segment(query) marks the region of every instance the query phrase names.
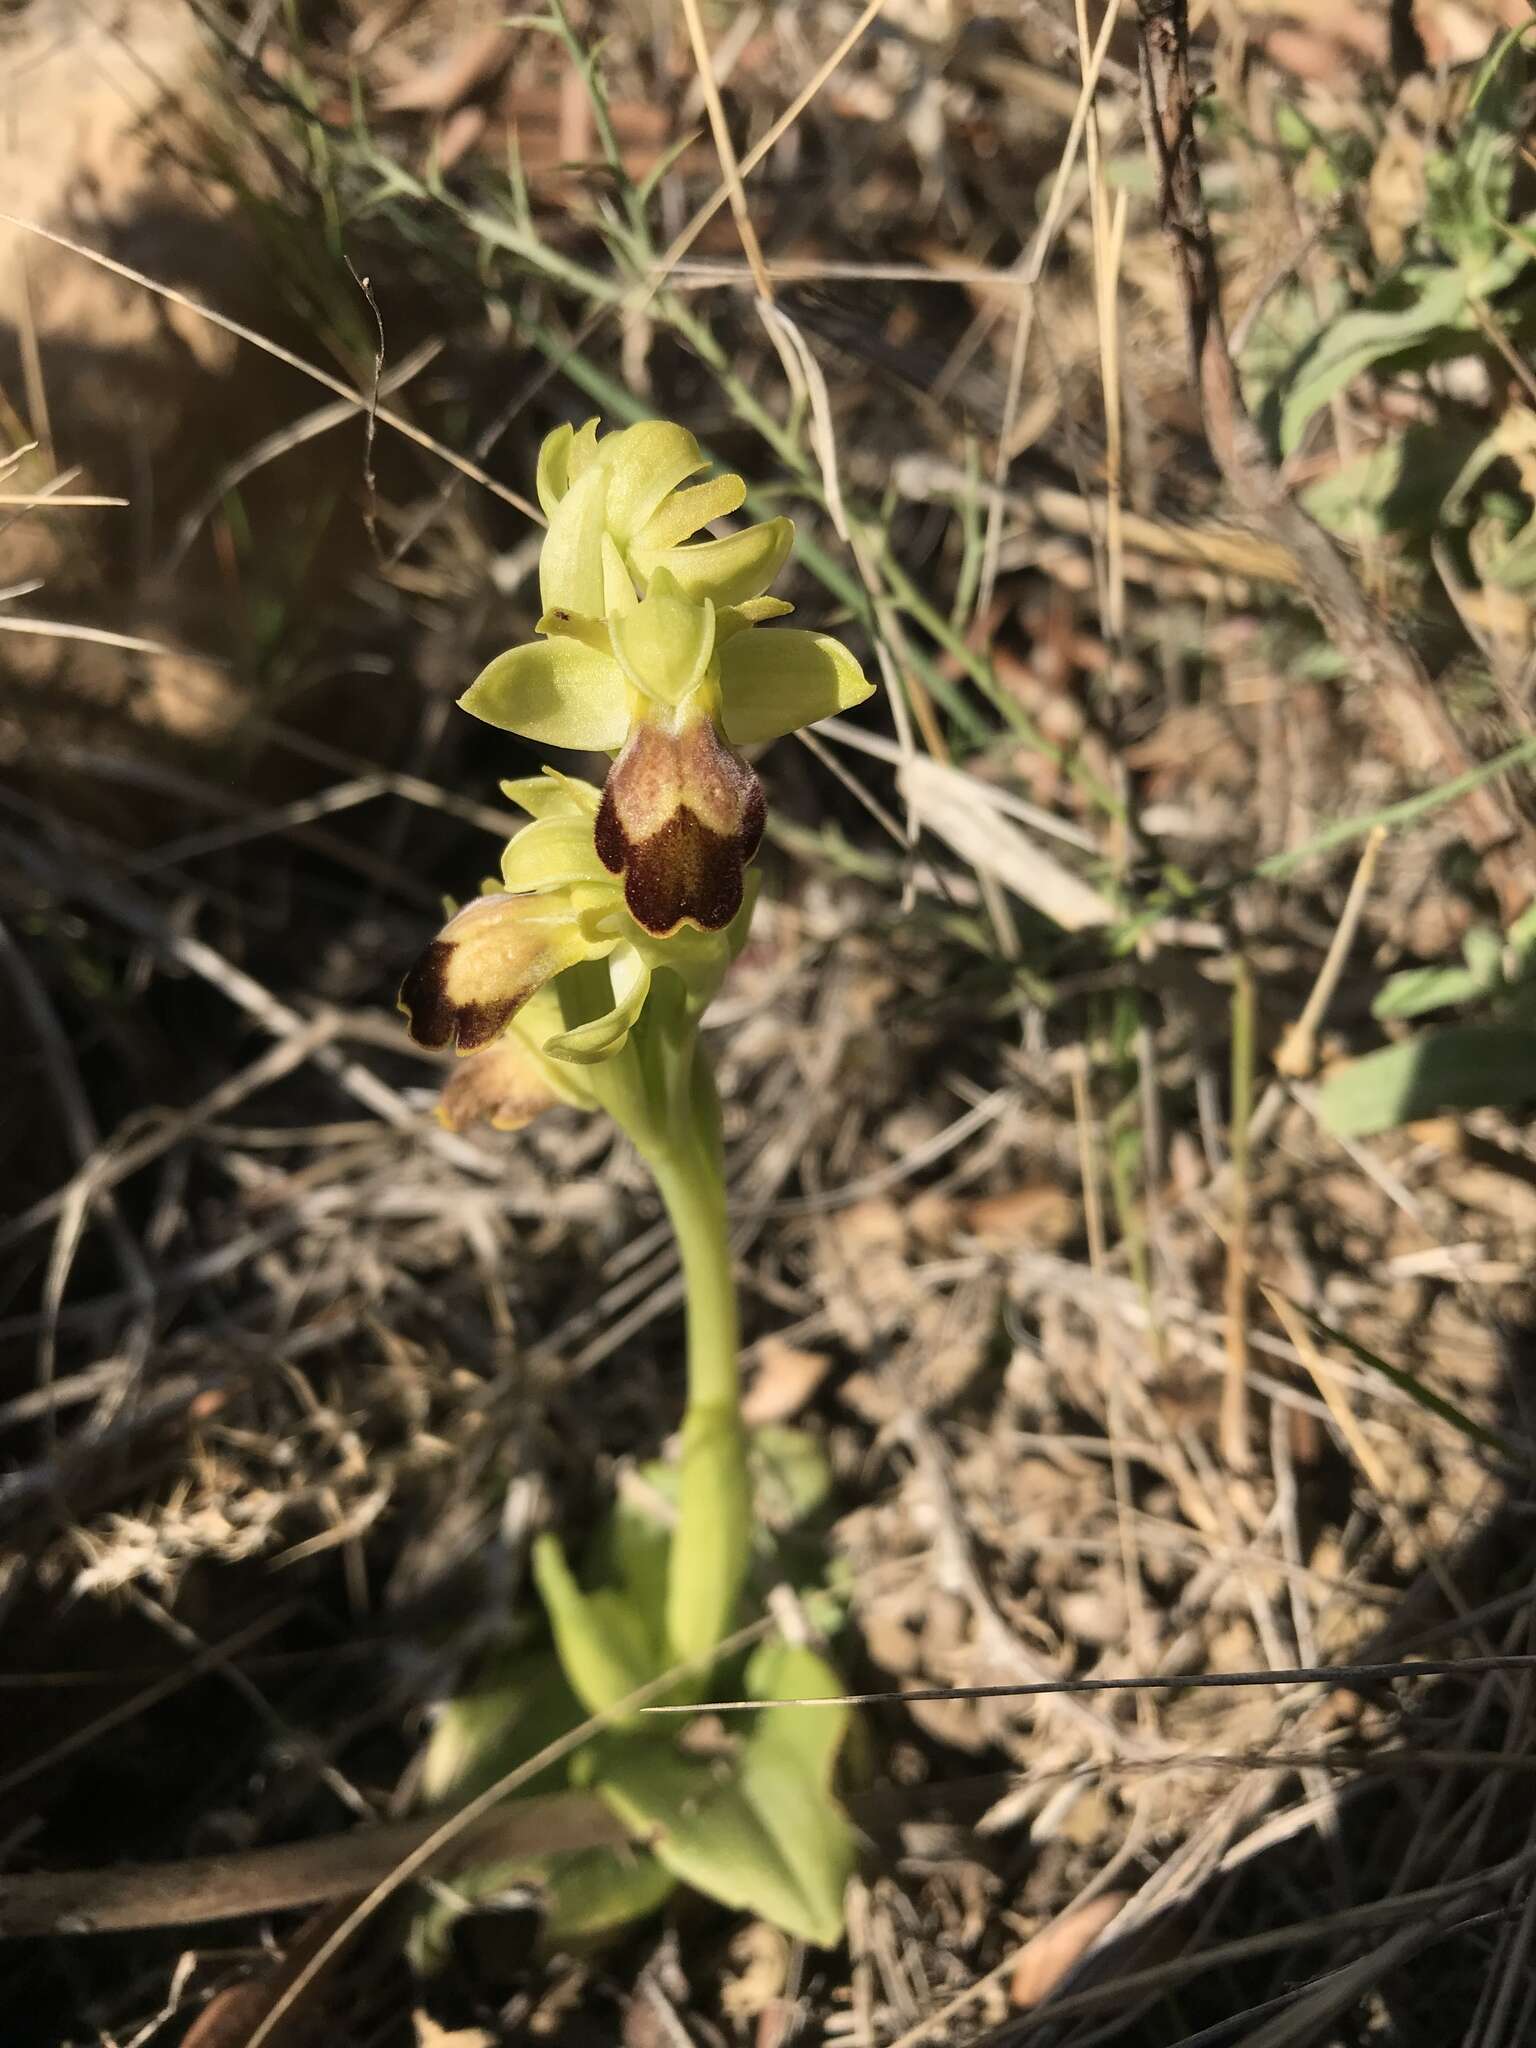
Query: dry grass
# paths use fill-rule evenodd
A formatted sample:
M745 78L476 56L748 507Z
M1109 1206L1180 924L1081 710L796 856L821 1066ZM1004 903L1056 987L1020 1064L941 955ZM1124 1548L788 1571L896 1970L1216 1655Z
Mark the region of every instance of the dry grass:
M1009 24L966 5L571 9L571 45L485 4L338 6L293 33L283 10L190 16L145 2L88 25L21 17L10 148L27 158L27 273L0 356L0 990L10 1061L0 1253L0 1595L6 1618L0 1840L16 1874L218 1856L227 1918L117 1928L6 1947L7 2040L19 2044L445 2041L809 2043L1506 2047L1532 2034L1536 1871L1529 1670L1374 1686L1180 1687L1187 1676L1534 1651L1528 1534L1535 1155L1523 1107L1427 1116L1385 1136L1336 1136L1326 1092L1343 1059L1383 1040L1369 1003L1394 969L1450 963L1505 890L1455 800L1390 808L1532 739L1527 596L1490 571L1488 527L1353 526L1351 570L1410 624L1463 754L1437 758L1322 641L1294 557L1225 497L1189 390L1180 299L1144 166L1131 18L1031 5ZM429 1119L439 1070L403 1042L390 1004L402 965L505 828L490 795L515 764L450 709L466 676L531 623L537 535L520 507L541 432L624 396L695 426L801 522L796 603L855 638L888 685L870 715L774 753L766 904L715 1014L755 1412L818 1431L836 1470L843 1669L861 1692L1146 1675L1142 1692L876 1704L850 1799L871 1840L839 1954L809 1953L694 1900L597 1956L545 1956L526 1900L479 1930L429 2014L385 1909L334 1967L303 1975L406 1839L316 1890L263 1856L405 1816L427 1721L523 1602L526 1543L549 1520L578 1531L675 1423L681 1378L676 1260L638 1167L604 1130L560 1113L517 1137L452 1137ZM1387 8L1214 13L1196 47L1217 104L1204 144L1230 322L1254 338L1361 286L1452 78L1504 19L1481 0L1426 0L1415 16L1437 74L1389 83ZM1524 382L1464 366L1356 379L1333 398L1283 472L1298 490L1423 427L1504 435L1488 490L1531 491ZM40 129L87 55L132 110L127 130L64 133L50 189ZM1278 100L1367 149L1353 194L1275 136ZM1522 854L1534 815L1520 771L1490 780ZM570 49L596 53L608 104L595 110Z

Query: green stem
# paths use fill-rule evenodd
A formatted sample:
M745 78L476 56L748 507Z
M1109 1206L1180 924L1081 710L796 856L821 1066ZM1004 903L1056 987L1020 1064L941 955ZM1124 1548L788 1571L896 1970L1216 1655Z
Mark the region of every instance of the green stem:
M668 1567L666 1628L670 1648L682 1660L707 1656L733 1627L753 1548L750 1486L739 1396L739 1322L729 1240L718 1101L710 1069L688 1018L660 1038L654 1092L665 1106L659 1126L664 1135L639 1140L675 1230L684 1278L687 1314L687 1400L682 1429L676 1524Z
M712 1080L701 1050L694 1048L692 1085L682 1127L665 1146L647 1152L648 1163L676 1234L684 1280L687 1311L688 1405L736 1409L739 1398L739 1317L731 1261L718 1113Z

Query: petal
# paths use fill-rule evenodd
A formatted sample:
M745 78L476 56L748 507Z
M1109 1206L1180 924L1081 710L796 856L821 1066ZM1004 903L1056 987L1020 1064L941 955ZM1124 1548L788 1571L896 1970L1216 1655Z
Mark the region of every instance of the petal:
M676 706L703 680L714 648L714 609L707 599L700 605L665 591L646 597L631 613L611 620L614 653L635 686L662 704Z
M604 533L606 473L595 466L571 486L552 512L540 555L540 592L544 610L563 608L579 614L600 617L603 607L603 576L601 546Z
M637 725L608 777L593 834L598 855L610 872L623 874L626 907L647 933L665 937L684 924L715 932L730 924L743 903L744 867L761 841L765 808L761 784L747 764L723 744L708 716L697 716L674 733L648 721Z
M737 633L722 648L720 658L724 732L734 745L748 745L770 740L860 703L874 692L853 656L834 638L797 629Z
M593 651L607 656L612 654L611 638L605 619L589 617L564 607L556 607L542 612L535 629L539 635L550 638L567 638L579 641Z
M787 601L768 596L748 600L740 605L718 610L716 616L716 642L717 648L726 640L756 624L790 615L796 607Z
M556 506L569 488L569 462L574 430L569 423L563 423L545 437L539 452L536 473L536 491L539 503L547 519L552 517Z
M481 1049L499 1036L522 1006L550 977L588 955L588 945L565 907L540 898L497 894L480 897L459 911L428 946L401 986L397 1005L409 1019L411 1037L422 1046L441 1048L451 1044L461 1053Z
M508 842L502 857L502 882L509 892L545 891L584 882L608 879L595 851L593 817L581 811L575 815L548 817L522 829Z
M641 1012L650 988L651 970L634 946L622 945L610 957L610 970L614 991L614 1007L604 1015L546 1041L544 1051L553 1058L581 1065L605 1060L622 1050Z
M568 486L573 485L585 475L598 458L600 420L597 415L586 420L576 433L571 446L568 468Z
M496 1130L520 1130L547 1109L572 1099L553 1083L547 1071L550 1063L513 1031L494 1044L457 1064L442 1088L436 1111L438 1121L451 1131L461 1131L483 1120Z
M642 527L677 485L706 465L696 438L686 429L670 421L641 421L606 440L600 451L609 475L608 502L610 528L621 540L628 541Z
M709 596L717 606L733 606L760 595L778 573L787 558L793 541L793 522L780 518L741 530L718 540L671 548L652 558L647 552L635 550L636 567L646 574L663 565L671 571L684 592L695 599Z
M515 648L493 660L459 700L461 707L484 721L537 742L574 749L612 751L623 745L628 726L628 684L617 662L568 639L553 639Z
M609 618L632 611L638 601L633 578L611 533L604 530L601 553L604 599L604 616Z
M529 777L503 780L499 785L502 793L513 803L536 819L577 814L594 818L600 800L601 790L582 779L568 776L546 765L541 774Z
M738 510L746 497L745 481L738 475L727 474L688 488L672 491L635 536L636 544L654 552L664 550L688 540L703 527Z

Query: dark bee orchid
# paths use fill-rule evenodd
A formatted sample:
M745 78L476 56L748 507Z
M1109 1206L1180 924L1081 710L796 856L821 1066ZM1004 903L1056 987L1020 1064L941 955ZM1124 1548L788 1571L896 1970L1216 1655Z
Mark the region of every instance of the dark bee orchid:
M500 878L455 913L426 948L401 986L399 1004L417 1044L481 1056L446 1090L441 1113L450 1123L484 1116L504 1128L515 1128L555 1100L592 1105L576 1070L610 1059L623 1050L648 995L654 970L665 965L682 980L690 1009L701 1010L713 994L745 932L745 918L733 932L678 932L662 943L637 923L626 907L621 887L600 858L593 838L601 793L589 784L547 769L543 775L502 784L503 791L534 818L505 847ZM568 1026L553 983L568 969L593 961L606 962L611 1003L582 1024Z
M779 519L718 540L683 544L702 521L740 504L745 486L734 476L679 490L702 460L692 435L665 423L649 423L600 440L590 428L556 430L540 459L540 489L551 518L541 569L541 638L493 660L460 702L475 716L538 742L617 754L593 829L603 867L622 878L628 911L653 936L724 930L741 908L744 866L757 850L765 820L762 786L737 749L778 737L862 701L872 690L853 657L829 636L794 629L756 630L792 608L762 592L788 553L791 525Z

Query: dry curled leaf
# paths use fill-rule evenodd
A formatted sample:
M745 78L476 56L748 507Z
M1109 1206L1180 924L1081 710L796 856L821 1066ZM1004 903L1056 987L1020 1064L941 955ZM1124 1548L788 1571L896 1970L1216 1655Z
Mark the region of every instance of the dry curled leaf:
M829 1370L830 1360L826 1354L799 1348L771 1335L758 1345L757 1364L741 1403L742 1420L750 1429L790 1420L811 1400Z
M1013 2006L1028 2009L1044 2001L1090 1949L1127 1902L1128 1894L1118 1891L1107 1891L1051 1921L1026 1943L1016 1960L1009 1988Z

